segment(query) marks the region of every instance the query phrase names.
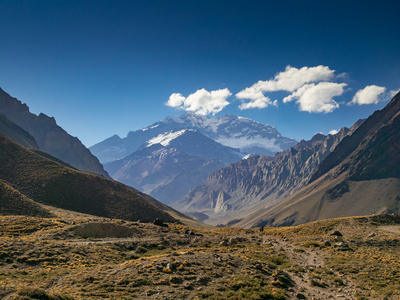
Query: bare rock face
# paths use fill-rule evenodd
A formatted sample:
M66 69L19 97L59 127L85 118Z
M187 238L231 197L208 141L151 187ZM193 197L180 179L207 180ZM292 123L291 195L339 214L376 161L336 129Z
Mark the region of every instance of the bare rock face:
M93 172L103 176L109 178L108 174L95 156L82 144L78 138L70 136L64 129L58 126L54 118L41 113L37 116L29 111L29 107L25 104L23 104L17 99L12 97L0 88L0 112L13 122L31 135L35 140L39 148L75 167L80 170Z
M221 213L225 213L230 207L230 205L225 202L231 198L229 195L222 191L220 191L219 195L218 193L217 202L216 200L214 211L216 214Z

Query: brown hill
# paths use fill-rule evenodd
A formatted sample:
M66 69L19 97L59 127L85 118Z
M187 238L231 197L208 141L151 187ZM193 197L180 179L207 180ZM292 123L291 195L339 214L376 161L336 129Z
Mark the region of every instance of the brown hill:
M298 192L272 207L261 209L236 225L240 226L253 226L263 224L268 224L276 226L299 224L312 221L335 217L354 216L381 213L400 213L400 94L397 94L383 110L377 111L366 120L352 135L345 138L337 147L321 164L311 179L311 183Z
M200 218L209 223L214 224L231 222L248 216L251 212L274 204L297 191L307 184L321 161L331 153L344 137L351 134L363 122L360 120L350 128L342 128L337 134L325 136L317 133L309 142L303 140L289 150L278 154L274 157L256 156L240 161L210 175L204 184L193 189L182 199L172 205L179 210L197 215L201 213Z
M156 204L157 200L148 201L143 195L128 187L115 181L69 168L45 157L37 154L21 146L0 133L0 179L20 193L36 202L61 208L94 215L132 220L147 218L152 219L159 218L171 222L176 220L161 209Z
M42 113L38 116L30 112L29 108L26 104L22 104L18 99L12 97L0 88L0 112L17 125L29 133L35 140L38 146L43 150L73 166L81 170L94 172L109 178L107 173L96 157L92 155L90 151L82 144L78 138L70 136L66 131L56 124L55 119L47 116Z

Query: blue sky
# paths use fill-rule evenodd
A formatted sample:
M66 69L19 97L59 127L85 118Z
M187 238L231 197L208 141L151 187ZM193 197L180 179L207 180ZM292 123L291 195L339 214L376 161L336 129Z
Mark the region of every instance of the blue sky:
M140 129L167 116L180 114L187 110L214 115L233 114L251 118L257 121L273 125L285 136L298 139L309 139L317 132L327 133L331 130L351 125L360 118L364 118L386 105L391 92L400 88L400 28L398 20L400 1L220 1L216 0L154 1L57 0L49 1L0 0L0 87L29 106L35 114L42 112L56 118L56 122L88 147L114 134L124 137L131 130Z

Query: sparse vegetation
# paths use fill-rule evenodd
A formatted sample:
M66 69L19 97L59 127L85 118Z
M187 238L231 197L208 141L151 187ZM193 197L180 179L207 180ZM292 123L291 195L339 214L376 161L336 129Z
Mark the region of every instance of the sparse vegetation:
M147 224L99 218L76 214L64 215L59 210L52 212L58 218L39 218L23 216L0 216L0 296L7 299L128 299L135 297L139 299L255 299L290 299L301 293L308 298L326 298L340 294L352 299L371 299L400 296L400 247L400 221L394 217L350 218L322 221L294 227L280 228L267 228L261 233L256 229L221 228L213 230L198 230L174 223L168 228ZM344 242L349 243L353 251L341 251L335 248L335 238L328 234L334 229L342 231ZM326 246L324 241L330 241L332 246ZM189 228L195 235L185 233Z

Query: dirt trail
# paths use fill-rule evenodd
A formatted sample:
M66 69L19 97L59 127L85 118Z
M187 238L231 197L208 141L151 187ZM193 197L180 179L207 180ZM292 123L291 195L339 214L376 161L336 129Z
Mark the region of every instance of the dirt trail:
M322 250L315 248L309 248L301 247L301 252L297 247L293 245L292 241L286 241L285 239L275 238L270 242L272 242L276 250L283 248L285 251L290 261L296 263L305 270L305 272L289 273L295 284L293 288L295 292L292 299L299 299L301 293L303 295L308 299L340 299L349 300L354 299L353 296L355 286L354 283L347 281L338 273L331 270L334 274L334 275L343 279L344 285L340 286L328 286L319 280L309 276L309 273L318 268L325 268L324 257L324 253Z

